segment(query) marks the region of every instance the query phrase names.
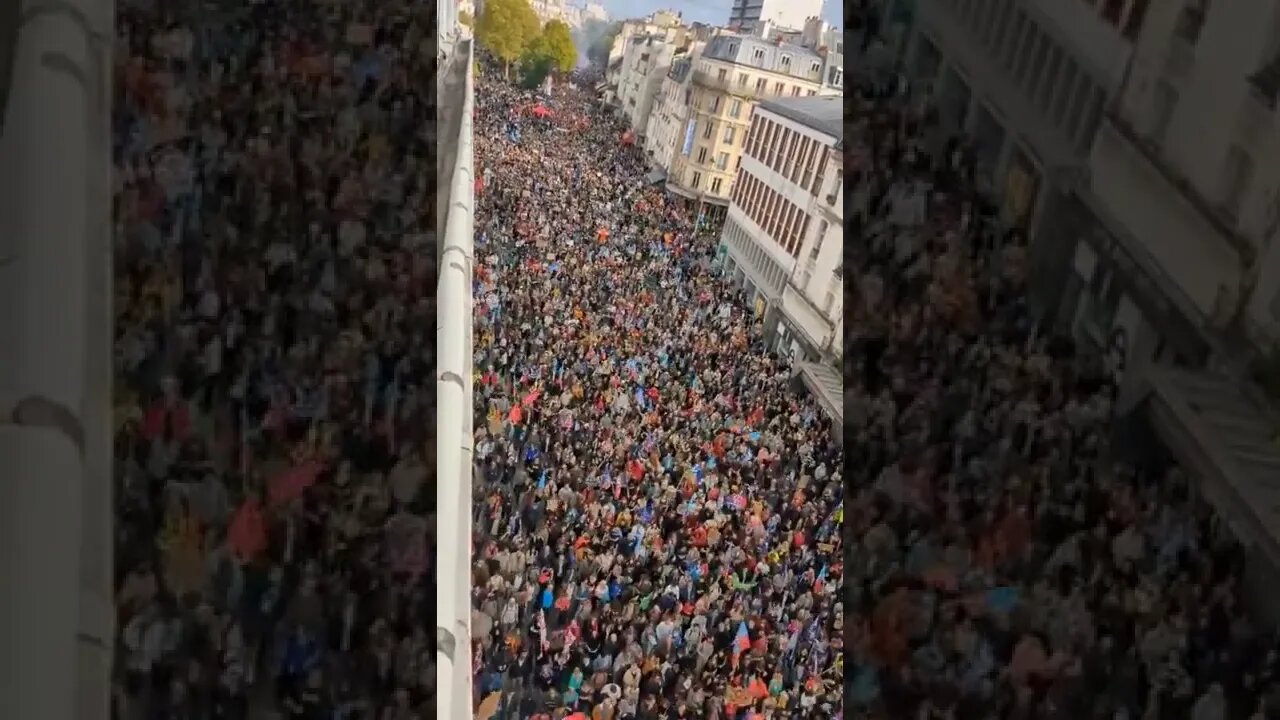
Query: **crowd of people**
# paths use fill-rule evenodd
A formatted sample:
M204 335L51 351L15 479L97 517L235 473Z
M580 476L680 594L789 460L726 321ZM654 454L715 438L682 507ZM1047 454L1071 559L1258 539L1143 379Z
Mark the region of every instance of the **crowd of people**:
M1028 241L975 188L983 171L966 139L946 134L927 95L891 72L867 72L847 95L846 296L846 483L848 680L845 713L854 718L941 720L1256 720L1280 718L1280 644L1245 611L1243 552L1226 526L1197 496L1180 468L1121 463L1110 442L1118 380L1106 365L1080 351L1069 338L1042 331L1026 301Z
M481 77L476 90L477 243L475 272L476 470L473 605L476 699L489 717L615 720L786 718L840 718L843 671L842 542L842 454L838 430L810 398L791 389L788 363L765 349L758 318L715 266L716 231L696 231L692 215L645 179L648 169L639 150L623 140L624 126L592 97L590 80L558 84L547 94L516 89L496 70Z
M431 608L427 468L430 458L434 243L434 27L416 4L407 0L285 1L242 3L128 0L118 5L113 128L115 247L115 470L118 637L112 716L124 720L242 720L246 718L424 720L434 715L434 649L427 630Z

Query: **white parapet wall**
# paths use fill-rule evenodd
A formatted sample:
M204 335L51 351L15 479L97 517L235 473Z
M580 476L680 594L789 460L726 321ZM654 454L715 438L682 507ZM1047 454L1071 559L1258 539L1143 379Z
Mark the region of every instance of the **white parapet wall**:
M437 717L443 720L465 720L472 716L471 639L470 625L472 458L473 440L472 379L472 278L474 239L474 183L473 142L474 69L472 40L459 40L443 72L461 71L465 76L461 98L439 97L440 106L460 101L461 114L452 169L442 168L440 181L449 183L449 197L442 236L437 301L437 488ZM441 137L441 145L456 139Z
M0 143L0 494L0 528L4 550L0 559L0 718L19 720L73 719L104 720L109 717L111 660L114 631L112 552L111 414L110 51L114 20L113 0L19 0L15 22L5 29L14 43Z

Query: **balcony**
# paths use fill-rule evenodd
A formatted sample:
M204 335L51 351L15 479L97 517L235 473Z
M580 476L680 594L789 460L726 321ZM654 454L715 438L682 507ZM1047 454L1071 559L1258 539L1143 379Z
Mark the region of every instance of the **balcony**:
M764 100L775 96L766 92L758 92L753 85L743 86L737 84L734 78L735 73L728 73L725 79L719 79L715 73L704 71L694 71L692 77L693 84L709 89L714 90L752 101Z
M1214 317L1222 288L1235 288L1242 265L1252 259L1256 249L1176 168L1172 167L1151 141L1142 136L1123 118L1109 114L1100 126L1090 159L1090 195L1093 201L1101 203L1109 215L1129 232L1194 305L1198 316ZM1123 198L1123 202L1106 202L1107 198Z

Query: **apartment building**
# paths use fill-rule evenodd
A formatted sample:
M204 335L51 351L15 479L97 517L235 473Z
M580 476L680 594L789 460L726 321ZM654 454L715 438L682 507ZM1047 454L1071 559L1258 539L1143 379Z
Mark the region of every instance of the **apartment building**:
M722 33L711 38L693 67L688 115L680 147L668 169L668 189L705 217L720 221L725 216L753 109L759 100L841 94L841 88L825 82L828 64L824 53L797 45L734 33Z
M754 23L769 21L779 26L797 30L803 27L809 18L816 18L822 15L824 0L734 0L727 25L731 28L746 29Z
M1147 0L933 0L916 4L905 55L906 72L936 108L945 130L969 137L977 160L980 184L999 205L1003 221L1028 233L1033 243L1034 298L1039 305L1054 306L1064 290L1060 267L1068 261L1074 238L1065 230L1076 207L1071 195L1087 167L1090 148L1105 109L1120 87L1137 37L1149 13Z
M529 0L531 8L542 23L554 20L567 21L568 15L568 7L565 0Z
M663 36L673 39L676 33L682 31L680 14L669 11L658 11L644 18L627 20L622 23L612 43L606 69L602 99L607 103L617 104L620 86L624 72L624 55L632 45L632 39L638 36Z
M681 14L675 11L661 10L639 19L628 19L623 22L610 48L609 63L611 64L622 56L629 44L631 38L636 35L645 35L660 34L670 29L678 27L682 24Z
M674 59L687 53L689 49L687 42L688 34L685 28L678 26L659 34L633 36L623 57L618 76L617 97L618 103L630 126L640 134L647 132L650 115Z
M1255 382L1258 368L1278 378L1276 363L1265 358L1280 339L1280 254L1273 246L1280 223L1280 125L1276 115L1280 84L1280 6L1273 2L1226 2L1222 0L1172 0L1147 7L1122 81L1099 121L1084 176L1072 195L1079 206L1069 231L1079 238L1065 262L1064 316L1078 339L1106 351L1120 391L1115 412L1151 430L1194 478L1201 498L1218 508L1248 552L1247 583L1254 597L1266 596L1280 580L1279 525L1280 425L1273 401ZM1280 619L1272 601L1257 606L1273 620ZM1118 8L1110 8L1110 17L1125 17Z
M658 176L664 178L674 159L686 125L691 96L691 80L693 67L701 52L701 45L697 43L688 56L675 58L662 81L642 137L642 147L652 166L659 172Z
M764 101L757 105L744 138L742 158L722 233L719 254L728 275L743 286L757 315L763 320L765 332L778 351L799 360L817 361L841 356L843 224L842 149L843 127L843 99L832 95Z

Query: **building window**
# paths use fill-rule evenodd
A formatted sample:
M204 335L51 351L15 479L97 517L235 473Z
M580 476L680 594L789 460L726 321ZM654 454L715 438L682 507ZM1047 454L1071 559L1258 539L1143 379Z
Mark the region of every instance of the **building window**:
M716 177L712 179L710 186L710 191L714 194L719 195L721 190L722 178Z
M708 108L709 112L714 113L718 112L721 100L721 95L713 95L709 104Z
M738 119L740 116L742 108L742 100L734 99L730 101L729 114L731 118Z
M830 317L838 292L837 292L841 279L840 269L838 267L828 286L823 302L823 314Z
M793 86L791 94L793 97L799 97L802 90L802 88L798 86Z
M762 95L766 92L767 86L767 80L764 78L757 78L755 85L755 89L756 93Z
M780 67L785 71L789 71L791 68L791 56L783 54L780 58Z
M695 171L692 175L691 182L691 188L696 190L699 186L701 181L701 176L700 172Z
M707 151L706 147L699 147L696 162L700 164L705 164L707 155Z
M723 171L727 170L728 164L728 154L725 152L718 152L716 160L716 166L718 170Z
M722 140L726 144L733 144L736 137L736 128L731 125L726 125L725 131Z
M764 50L761 48L755 48L752 56L754 61L758 63L762 61L764 57Z
M1233 218L1237 216L1243 200L1248 191L1254 172L1254 164L1248 153L1238 145L1233 145L1228 151L1225 159L1222 208Z
M811 89L806 91L806 96L811 97L816 95L816 91Z
M785 89L785 84L782 82L776 82L774 88L774 94L778 96L783 96Z
M745 73L739 73L737 76L737 85L740 87L746 87L748 80L748 75Z
M818 62L811 63L810 74L820 74L821 70L821 64Z
M1168 81L1158 80L1153 93L1153 101L1152 120L1150 134L1152 141L1158 145L1163 145L1179 99L1176 89Z
M703 139L709 139L712 137L714 129L714 123L709 121L708 121L704 127L703 136L702 134Z
M722 83L726 81L727 75L727 69L719 69L717 72L717 81Z
M640 57L640 61L643 62L647 63L648 62L650 58L650 54L648 53L642 53ZM638 65L637 68L638 70Z

